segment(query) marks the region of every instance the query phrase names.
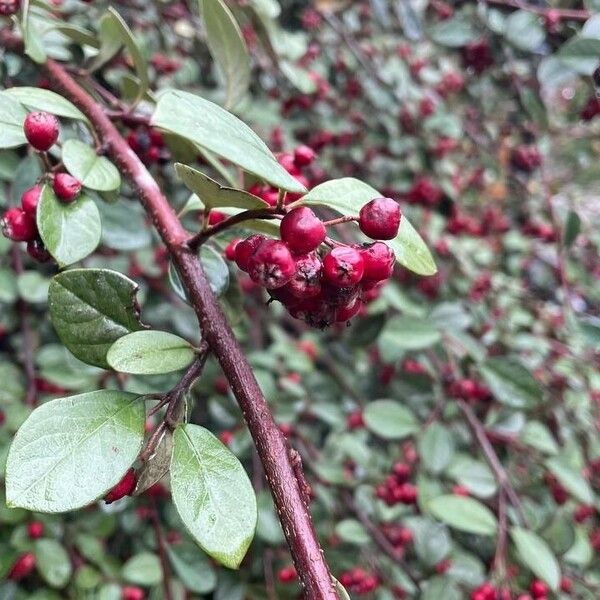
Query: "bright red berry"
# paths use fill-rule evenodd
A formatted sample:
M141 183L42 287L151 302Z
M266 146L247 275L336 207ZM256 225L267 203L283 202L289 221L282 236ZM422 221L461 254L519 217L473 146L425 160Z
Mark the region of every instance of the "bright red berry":
M314 160L316 155L313 149L306 145L301 145L294 150L294 162L296 166L301 167L307 166L311 164Z
M11 16L15 14L19 10L20 6L20 0L0 0L0 16Z
M19 208L14 207L7 210L0 222L0 228L4 236L16 242L29 241L35 239L37 235L37 227L35 217Z
M560 581L560 590L568 594L572 591L573 587L573 585L572 580L567 577L562 577Z
M281 583L290 583L297 580L298 576L296 570L292 565L288 567L284 567L280 569L277 575L278 579Z
M80 194L82 185L79 180L67 173L59 173L55 175L53 183L53 189L58 199L65 203L73 202L78 196Z
M30 551L19 556L11 568L7 575L7 579L13 581L20 581L27 577L32 572L35 567L36 563L35 555Z
M325 278L333 285L337 287L346 287L355 285L362 279L364 272L364 261L359 251L354 248L343 246L338 246L325 256L323 261L324 273Z
M38 185L35 185L24 192L21 197L21 206L24 211L30 214L35 215L37 210L37 205L38 205L42 190L42 186Z
M530 591L532 595L535 599L545 599L548 594L548 588L546 584L542 581L537 579L531 583L530 587Z
M253 281L268 289L274 289L282 287L291 280L295 272L295 262L286 244L280 241L271 239L267 239L260 244L249 260L249 274Z
M238 243L235 248L235 261L239 268L248 273L250 266L250 259L256 250L266 238L263 235L255 234Z
M297 258L295 262L295 272L287 287L292 294L298 298L307 298L317 296L321 290L322 268L322 262L316 253L311 253Z
M145 594L142 588L135 586L124 586L121 590L121 600L144 600Z
M57 141L59 134L59 120L53 115L46 112L33 112L28 114L24 122L24 134L30 144L38 151L47 151Z
M364 262L364 270L363 281L370 281L372 282L385 280L391 277L395 261L395 255L391 248L381 241L359 248Z
M33 521L27 525L27 532L30 539L37 539L42 537L44 532L44 524L39 521Z
M231 240L225 249L224 253L227 260L234 261L235 259L236 247L242 240L238 238Z
M400 208L397 202L390 198L376 198L363 206L360 211L359 216L359 227L364 234L373 239L384 240L393 239L397 234L400 226L401 214Z
M105 495L104 499L107 504L109 504L131 494L135 488L136 484L136 477L134 468L130 468L119 482Z
M326 236L326 229L323 223L309 207L299 207L290 211L281 221L280 232L281 239L285 242L290 250L296 254L305 254L314 250L322 243Z

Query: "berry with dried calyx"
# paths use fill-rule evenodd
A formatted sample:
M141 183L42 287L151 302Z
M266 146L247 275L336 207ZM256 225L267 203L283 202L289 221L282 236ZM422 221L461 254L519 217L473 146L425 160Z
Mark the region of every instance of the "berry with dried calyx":
M364 262L364 269L363 282L376 282L385 280L390 278L392 274L395 261L395 256L393 250L384 243L379 241L359 248Z
M355 285L362 279L364 271L364 262L360 252L354 248L343 246L338 246L325 256L323 261L324 275L328 282L337 287L346 287Z
M280 229L280 235L282 240L294 254L305 254L314 250L323 242L326 236L326 229L323 223L309 207L299 207L292 210L282 219Z
M376 198L363 206L360 211L359 216L359 227L364 234L373 239L380 240L386 240L393 239L397 234L400 226L401 214L400 208L397 202L390 198Z
M285 243L277 240L267 239L261 243L249 259L249 274L252 280L268 289L275 289L283 286L291 280L295 272L295 262L290 251Z
M29 113L25 119L24 124L24 133L27 140L36 150L45 152L51 148L57 140L59 135L59 121L54 115L41 111Z
M307 298L317 296L321 290L322 268L322 263L319 257L316 253L311 253L297 258L295 262L295 272L287 287L294 296L298 298Z
M4 236L11 240L19 242L28 241L35 239L37 235L37 227L35 217L19 208L15 207L7 210L0 221L0 228Z
M17 13L20 7L20 0L0 0L0 16L11 16Z

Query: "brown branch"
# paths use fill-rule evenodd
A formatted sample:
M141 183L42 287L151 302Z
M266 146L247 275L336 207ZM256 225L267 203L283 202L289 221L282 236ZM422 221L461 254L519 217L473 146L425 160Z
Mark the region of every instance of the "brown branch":
M523 10L536 14L544 16L552 13L561 19L572 20L577 20L584 21L590 18L591 12L584 9L564 9L534 5L520 0L485 0L486 4L491 4Z
M87 94L58 62L48 60L45 67L53 86L78 107L86 115L107 148L107 152L131 183L167 248L179 274L198 319L203 336L220 364L242 411L262 462L272 493L279 518L307 597L313 600L338 600L330 572L317 539L310 515L306 507L290 460L287 442L275 422L250 366L215 297L199 260L187 245L189 236L154 179L105 114L103 107Z
M171 577L166 550L166 546L160 523L158 510L156 502L154 501L151 513L152 515L152 520L161 567L162 575L163 575L162 580L165 600L173 600L171 585Z

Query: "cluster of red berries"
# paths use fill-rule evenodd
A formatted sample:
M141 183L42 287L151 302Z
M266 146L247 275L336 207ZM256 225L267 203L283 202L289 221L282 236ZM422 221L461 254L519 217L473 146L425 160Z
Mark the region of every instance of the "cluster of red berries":
M0 221L0 227L5 237L18 242L27 242L27 251L35 260L44 261L48 259L49 255L40 239L36 221L36 213L43 186L35 185L24 192L21 198L21 207L14 207L7 210ZM40 152L46 152L56 143L60 131L58 119L54 115L44 112L31 112L26 118L23 126L25 137L33 148ZM52 182L53 189L57 198L64 203L70 203L76 200L80 193L82 185L76 178L65 172L48 175Z
M513 149L510 157L512 165L516 168L529 173L538 168L542 163L542 155L536 146L523 144Z
M141 125L129 132L126 138L129 146L135 152L145 165L149 165L167 161L170 159L170 152L166 147L162 134L157 130L145 125Z
M476 74L480 74L494 64L494 57L488 42L486 39L479 39L468 44L462 48L462 57L465 68L472 69Z
M529 237L534 237L540 239L545 242L552 243L556 241L558 237L558 235L555 229L552 225L546 223L530 221L527 221L522 227L522 232Z
M341 574L339 578L340 583L352 594L361 595L369 594L378 588L380 583L378 577L375 575L370 573L359 567L355 567Z
M365 303L377 296L380 285L392 275L395 257L391 248L381 241L354 247L330 241L333 248L321 257L317 250L326 239L326 226L309 207L297 207L288 212L281 221L280 234L281 240L270 239L258 234L252 235L244 240L233 240L225 251L226 258L235 261L239 268L248 273L253 281L267 289L273 299L282 302L292 316L313 326L323 328L337 322L346 322L358 313ZM397 236L401 218L400 206L391 198L377 198L363 205L358 220L361 231L371 239L388 240Z
M411 505L416 504L418 496L418 491L415 485L409 482L412 471L410 465L400 462L394 465L392 469L392 473L385 478L384 482L376 487L375 492L376 497L382 500L388 505L402 504Z
M448 392L450 396L467 401L473 402L484 401L491 399L491 393L488 387L472 379L462 378L451 382L447 387Z
M397 552L404 551L405 547L413 541L414 537L413 532L408 528L396 523L386 523L381 526L381 530L384 535Z
M20 7L20 0L0 0L0 16L11 16L17 13Z

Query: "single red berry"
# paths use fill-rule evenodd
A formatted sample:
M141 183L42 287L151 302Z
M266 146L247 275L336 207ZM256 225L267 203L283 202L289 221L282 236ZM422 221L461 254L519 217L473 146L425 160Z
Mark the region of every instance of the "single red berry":
M359 298L355 298L353 301L336 309L336 322L347 322L359 312L363 305L361 300Z
M378 198L369 202L362 207L359 214L359 227L364 234L373 239L379 239L384 240L393 239L397 234L400 226L401 214L400 208L397 202L390 198Z
M305 254L314 250L323 242L326 236L326 229L323 223L309 207L299 207L292 210L282 219L280 227L280 237L294 254Z
M231 240L225 249L224 253L227 260L234 261L236 254L236 247L242 240L238 238Z
M548 594L548 588L546 584L542 581L537 579L531 583L530 587L530 591L532 595L535 599L539 599L546 598Z
M36 237L36 238L27 242L27 247L26 249L29 256L38 262L42 263L48 261L51 257L42 240Z
M284 567L279 570L277 575L278 579L281 583L290 583L297 580L298 576L296 571L293 566L287 566L289 567Z
M412 471L411 467L406 463L398 462L393 465L392 471L396 479L399 483L403 483L408 481Z
M0 16L11 16L15 14L19 10L20 6L20 0L0 0Z
M289 173L294 176L301 174L298 168L295 163L294 157L295 156L288 152L280 154L277 159L280 165Z
M35 185L24 192L21 197L21 206L24 211L32 215L36 215L37 207L41 194L42 190L42 186L38 185Z
M144 600L145 594L142 588L135 586L124 586L121 590L121 600Z
M338 246L325 256L323 261L324 273L325 278L334 286L339 287L346 287L355 285L362 279L364 271L364 261L359 251L354 248L343 246Z
M346 418L346 422L348 429L352 430L364 427L365 423L364 422L362 410L358 409L348 414Z
M235 250L235 261L239 268L248 273L250 266L250 259L256 250L266 239L263 235L255 234L237 244Z
M295 272L287 287L292 294L298 298L307 298L317 296L321 290L322 268L322 262L316 253L311 253L297 258L295 262Z
M0 229L5 237L17 242L28 241L35 239L37 235L37 227L35 217L19 208L14 207L7 210L0 222Z
M82 185L79 180L67 173L59 173L55 175L53 183L53 189L58 199L65 203L73 202L78 196L80 194Z
M131 494L135 488L136 484L136 477L134 468L130 468L119 482L105 495L104 499L107 504L109 504Z
M573 584L571 579L565 576L563 576L560 581L560 589L567 594L571 592L573 587Z
M268 289L274 289L282 287L291 280L295 272L295 262L290 251L285 243L277 240L267 239L261 243L249 260L249 274L252 280Z
M24 134L30 144L38 151L47 151L57 141L59 134L59 120L53 115L46 112L32 112L27 115L24 122Z
M7 579L16 582L24 579L32 572L35 567L36 563L35 555L30 551L19 556L11 568L7 575Z
M395 256L393 250L383 242L376 242L359 248L364 262L364 270L363 281L376 282L386 280L392 276L395 260Z
M307 166L311 164L314 160L316 155L313 149L306 145L302 145L297 147L294 151L294 162L296 166L301 167Z
M222 212L214 210L209 211L208 220L209 225L213 226L218 224L225 220L226 220L227 216Z
M44 524L39 521L33 521L27 525L27 532L30 539L38 539L42 537L44 532Z

